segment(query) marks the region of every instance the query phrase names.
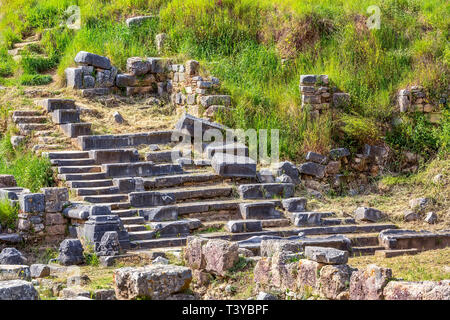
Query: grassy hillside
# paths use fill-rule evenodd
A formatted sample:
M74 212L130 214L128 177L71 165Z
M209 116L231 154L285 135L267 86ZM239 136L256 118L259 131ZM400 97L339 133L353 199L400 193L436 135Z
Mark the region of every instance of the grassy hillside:
M428 90L430 97L436 104L449 85L450 47L449 42L450 6L447 0L271 0L116 0L71 1L67 0L2 0L0 28L2 43L0 50L0 85L14 85L21 74L30 75L57 68L58 81L62 81L65 68L73 64L73 58L80 49L108 56L116 66L124 70L127 58L133 56L156 56L154 37L159 32L168 33L170 41L164 55L181 59L189 57L202 61L208 71L223 80L223 89L232 95L234 108L232 115L221 120L231 126L244 128L280 128L282 157L299 161L308 150L323 152L334 146L348 146L355 152L365 143L387 143L395 150L411 150L429 158L435 155L448 156L449 145L450 119L447 105L440 106L447 110L440 126L433 126L420 115L403 116L401 124L392 129L391 122L395 113L394 98L397 90L411 84L420 84ZM309 119L300 109L301 102L298 84L300 74L329 74L334 85L352 95L351 104L333 115L316 120ZM17 65L5 52L15 43L47 28L55 28L43 33L43 52L47 57L45 61L32 55ZM67 17L66 7L75 4L81 8L82 29L75 31L59 26ZM142 14L159 14L159 18L135 30L128 29L125 24L125 18ZM381 8L381 29L368 30L364 21L372 14L365 11L372 4Z

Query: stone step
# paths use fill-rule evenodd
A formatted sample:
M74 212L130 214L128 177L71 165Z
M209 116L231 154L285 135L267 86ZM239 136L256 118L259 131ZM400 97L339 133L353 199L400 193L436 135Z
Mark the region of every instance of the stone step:
M43 112L42 111L34 110L17 110L12 112L12 117L27 117L42 116Z
M134 232L148 231L145 224L127 224L129 225L124 225L125 228L129 233Z
M385 249L381 246L365 246L363 247L352 247L352 251L351 254L356 257L360 256L371 255L375 254L376 251Z
M209 201L189 202L185 202L177 204L177 206L179 209L179 215L185 215L189 214L206 212L229 211L233 211L239 210L240 203L246 203L251 201L244 201L237 199L231 200L213 200ZM280 206L281 202L278 200L267 200L268 202L272 202L276 206Z
M214 186L194 187L184 188L166 189L160 191L166 193L173 195L177 201L182 201L196 199L206 199L215 198L230 197L232 194L233 187L229 186L222 186L224 185L219 186L213 185Z
M118 202L102 203L102 205L109 206L111 207L111 210L121 210L130 209L131 207L131 205L129 201L126 201L122 202Z
M175 163L176 160L182 157L182 153L181 150L166 150L162 151L154 151L145 153L145 160L147 161L151 161L155 163Z
M395 229L398 227L394 224L382 223L378 224L374 223L375 224L364 224L348 225L330 226L312 227L298 228L297 230L307 235L333 234L358 233L366 233L379 232L383 230L390 229Z
M51 152L47 153L48 158L51 160L55 160L72 159L84 159L89 158L89 152L85 151L64 151L62 152Z
M90 173L70 174L58 174L58 178L61 180L69 181L74 180L78 181L83 180L103 180L107 179L106 174L102 172L100 173Z
M94 159L97 164L130 163L139 162L139 154L137 149L131 148L126 148L124 149L110 149L90 150L89 152L90 158Z
M81 196L100 195L108 195L119 194L119 187L110 186L108 187L99 187L87 188L83 188L73 189L77 191L76 192L77 196Z
M291 183L261 183L259 184L243 184L238 187L238 192L242 200L243 199L262 199L285 198L289 198L294 196L294 192L295 186Z
M86 166L95 165L95 163L94 159L86 158L83 158L79 159L58 159L50 160L52 164L53 165L61 167L64 166L64 167L71 166Z
M144 186L146 189L165 188L180 186L187 184L205 183L209 182L211 183L223 180L222 177L214 173L206 172L201 173L195 173L189 174L189 173L178 175L165 176L148 178L144 178Z
M57 170L59 174L81 173L97 173L101 172L101 166L61 166L63 167L58 167Z
M368 234L364 234L348 235L348 237L351 241L352 246L358 247L371 246L379 246L378 233L370 233Z
M356 222L354 218L323 218L322 221L322 225L328 226L333 225L353 224L357 223Z
M138 215L138 210L134 209L127 209L123 210L113 210L112 213L117 215L122 218L125 217L133 217Z
M46 123L48 119L44 116L13 116L13 122L15 122L17 124L39 124Z
M128 199L128 195L122 194L116 194L112 195L108 195L90 196L84 196L83 199L84 201L92 203L111 203L127 201Z
M138 216L133 216L131 217L122 217L120 218L124 225L130 225L145 224L145 220L144 217Z
M163 248L172 247L185 246L187 237L175 237L171 238L162 238L147 240L130 241L130 244L131 248L136 250L143 249Z
M106 187L113 186L113 182L110 178L105 180L95 180L75 181L67 181L66 184L69 188L82 188L101 187Z
M154 231L150 231L146 230L144 231L137 231L129 232L129 237L130 241L138 241L154 239L155 237L155 233Z
M239 208L242 219L248 220L251 219L263 220L268 219L278 219L282 217L282 213L275 209L275 204L270 201L256 201L258 202L240 203Z
M60 127L62 131L67 137L74 138L81 136L87 136L91 135L91 123L69 123L65 124L61 124Z
M383 258L388 258L400 256L405 255L414 255L419 253L420 252L417 248L405 249L398 249L384 250L384 246L382 250L376 250L375 253L376 256L379 256Z
M152 162L132 162L130 163L122 163L102 164L102 169L108 177L114 178L127 177L143 177L162 176L174 174L179 174L184 172L181 166L177 164L163 164L157 165Z
M77 139L77 143L82 150L108 149L135 147L142 145L159 144L168 144L172 142L179 142L178 136L182 136L178 133L170 130L168 131L156 131L145 133L137 133L113 135L82 136ZM175 140L171 139L174 134L176 139Z
M41 131L45 130L50 129L50 125L48 124L38 124L20 123L22 124L18 124L18 125L20 132L26 135L31 133L33 131Z

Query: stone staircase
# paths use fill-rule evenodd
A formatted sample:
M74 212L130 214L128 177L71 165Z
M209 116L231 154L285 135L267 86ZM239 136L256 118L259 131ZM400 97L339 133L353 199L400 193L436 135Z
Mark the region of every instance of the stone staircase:
M291 183L260 183L253 177L219 175L211 163L214 157L212 149L219 153L220 148L202 147L201 158L191 163L183 155L187 151L174 147L174 134L182 135L179 131L173 130L113 135L90 135L90 129L88 135L80 131L68 136L79 150L50 151L46 152L60 180L70 188L71 200L90 204L110 206L112 214L118 216L129 235L131 249L138 250L183 246L188 235L199 234L207 238L247 241L253 237L293 237L301 235L311 241L324 241L334 235L345 235L350 242L353 254L371 254L382 249L378 242L378 232L397 227L391 223L358 223L352 218L337 217L333 212L306 212L306 199L294 197L295 186ZM79 124L76 108L66 108L60 100L40 103L52 116L52 120L60 126ZM44 121L42 113L37 112L27 115L37 119L22 123L35 123L32 121ZM73 122L60 123L68 109L67 118ZM192 148L188 153L200 152ZM236 150L242 150L243 146L236 146Z

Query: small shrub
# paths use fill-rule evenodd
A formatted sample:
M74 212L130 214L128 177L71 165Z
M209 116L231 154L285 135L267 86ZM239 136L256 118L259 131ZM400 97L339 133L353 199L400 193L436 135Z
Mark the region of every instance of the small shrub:
M100 263L99 258L95 253L88 252L84 252L85 262L87 265L91 266L98 267Z
M25 74L30 74L41 73L49 70L55 67L57 63L56 59L54 58L49 58L37 55L33 55L25 54L22 58L20 63L22 67Z

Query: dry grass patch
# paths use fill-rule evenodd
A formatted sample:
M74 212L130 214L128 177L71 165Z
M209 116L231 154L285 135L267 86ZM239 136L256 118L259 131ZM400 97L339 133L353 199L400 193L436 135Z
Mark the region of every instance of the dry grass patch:
M370 264L376 264L383 267L391 268L395 278L410 281L419 281L430 280L439 281L445 279L450 279L450 248L446 248L444 249L425 251L415 255L407 255L390 258L385 258L378 256L366 256L349 258L348 264L353 267L362 268Z

